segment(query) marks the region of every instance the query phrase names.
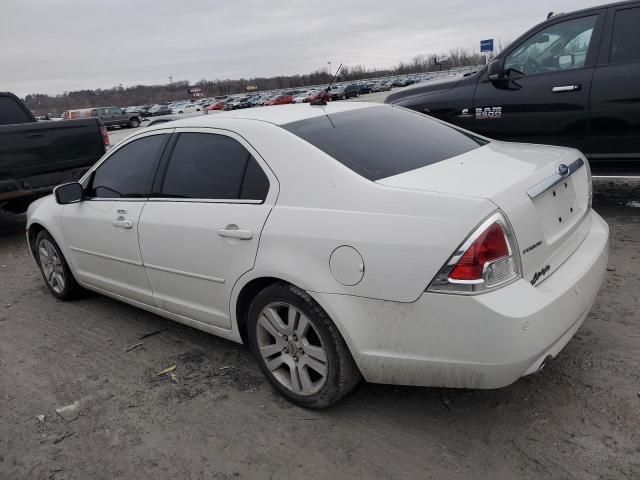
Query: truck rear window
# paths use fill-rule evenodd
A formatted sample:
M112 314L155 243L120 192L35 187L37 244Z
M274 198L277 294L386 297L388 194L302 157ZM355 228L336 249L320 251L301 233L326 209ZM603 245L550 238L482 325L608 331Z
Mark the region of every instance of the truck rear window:
M462 154L486 144L486 140L448 125L440 123L425 115L396 107L381 105L307 119L283 125L283 128L312 144L363 177L374 181L423 167Z
M0 125L8 125L13 124L28 123L32 121L28 115L14 99L10 97L0 96Z

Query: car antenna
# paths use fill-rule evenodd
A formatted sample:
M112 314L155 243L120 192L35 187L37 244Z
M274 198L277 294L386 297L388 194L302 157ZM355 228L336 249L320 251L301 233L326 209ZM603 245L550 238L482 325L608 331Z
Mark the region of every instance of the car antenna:
M336 71L334 75L321 98L317 99L314 100L310 102L310 105L315 106L323 106L327 105L326 98L327 95L331 86L335 80L342 66L342 62Z

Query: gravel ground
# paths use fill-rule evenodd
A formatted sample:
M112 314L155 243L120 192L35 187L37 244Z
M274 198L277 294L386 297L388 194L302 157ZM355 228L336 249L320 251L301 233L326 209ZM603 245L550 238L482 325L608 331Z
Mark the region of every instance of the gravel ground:
M56 301L46 289L33 260L29 257L24 237L24 217L0 213L0 479L276 479L313 478L418 479L640 479L640 203L640 180L595 181L595 207L611 225L610 268L593 310L573 340L547 368L508 387L492 391L397 387L365 384L334 408L319 412L305 411L284 401L268 385L245 348L95 294L67 303ZM157 373L175 364L174 377Z

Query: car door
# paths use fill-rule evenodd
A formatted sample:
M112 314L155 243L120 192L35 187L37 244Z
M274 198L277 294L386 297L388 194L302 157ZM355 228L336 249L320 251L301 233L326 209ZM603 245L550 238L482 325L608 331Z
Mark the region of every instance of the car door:
M122 112L122 109L115 107L110 107L110 109L112 117L112 121L114 125L120 125L124 123L126 124L125 116Z
M611 8L607 17L606 35L603 39L598 64L595 69L590 99L591 114L589 144L590 159L604 166L612 160L621 160L620 164L640 160L640 2Z
M150 198L140 219L140 243L142 255L157 307L175 314L222 328L231 328L229 307L232 288L239 277L253 268L262 229L277 196L277 181L264 162L244 139L227 131L218 131L210 129L178 129L174 135L171 156L163 160L160 169L165 171L162 181L154 186L154 197Z
M138 136L113 150L90 174L85 185L86 199L81 202L64 206L62 217L62 230L68 250L68 255L78 281L104 291L147 304L152 305L153 300L149 283L142 262L138 239L138 221L151 188L160 157L170 136L170 130L161 130Z
M491 81L485 71L479 79L474 96L474 131L498 139L569 146L583 149L586 141L588 116L588 101L599 37L604 15L604 10L568 18L562 17L549 23L509 49L504 57L503 74L499 79Z
M99 115L101 119L106 126L112 126L116 124L112 110L109 106L104 108L100 108L99 111Z

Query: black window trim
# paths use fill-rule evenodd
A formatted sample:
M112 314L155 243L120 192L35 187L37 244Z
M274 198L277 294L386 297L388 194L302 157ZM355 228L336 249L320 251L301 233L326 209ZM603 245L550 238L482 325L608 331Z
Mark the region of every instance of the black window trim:
M273 184L272 177L273 173L269 168L265 168L266 162L260 160L255 150L244 137L234 131L220 128L194 127L182 127L184 128L175 129L159 163L153 185L151 195L145 200L155 202L190 203L235 204L245 204L260 205L266 203L273 190ZM161 192L167 172L169 163L180 135L186 133L194 133L222 135L232 139L240 143L249 153L254 159L262 170L266 177L269 185L267 192L263 200L239 199L184 198L161 196ZM244 178L248 165L248 161L244 169L242 180L240 183L240 195L244 182Z
M606 23L604 29L605 34L603 34L600 51L598 59L598 65L624 65L634 63L638 63L640 60L636 59L623 61L624 62L611 62L611 49L615 25L615 21L617 13L622 11L640 8L640 3L631 3L627 4L610 6L607 13Z
M151 136L164 134L169 137L165 142L162 152L154 173L154 181L163 157L167 149L173 135L174 128L170 129L156 130L149 132L142 132L128 139L116 147L109 150L79 181L86 194L92 185L95 171L108 161L110 157L124 147L137 140ZM110 198L100 197L93 197L87 196L82 201L102 201L131 202L143 202L148 200L151 192L147 192L147 196L139 197ZM151 186L151 191L154 189Z

